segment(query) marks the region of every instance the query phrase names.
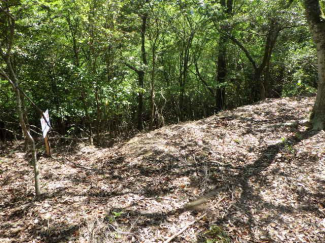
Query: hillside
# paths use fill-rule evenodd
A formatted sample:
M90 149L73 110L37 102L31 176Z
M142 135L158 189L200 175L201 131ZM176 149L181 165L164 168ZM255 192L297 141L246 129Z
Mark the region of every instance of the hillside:
M44 194L41 200L35 201L33 195L33 173L20 147L16 145L0 154L0 242L166 242L170 241L177 242L235 242L325 242L325 132L309 131L306 120L315 98L283 98L279 99L269 99L263 102L223 112L205 119L168 126L148 133L141 133L124 143L118 144L111 148L97 148L80 144L73 152L56 154L52 159L40 158L41 181Z

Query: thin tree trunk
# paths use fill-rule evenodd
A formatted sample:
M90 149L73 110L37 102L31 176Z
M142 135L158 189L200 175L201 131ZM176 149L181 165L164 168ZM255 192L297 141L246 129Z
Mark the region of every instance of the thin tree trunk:
M261 67L261 66L256 69L255 69L253 82L252 93L251 97L254 102L265 99L265 91L262 76L262 74L264 67Z
M17 109L20 124L25 138L27 138L30 144L31 144L32 162L34 170L34 177L35 191L36 197L39 197L41 193L40 189L39 176L39 170L38 166L35 142L29 131L27 121L28 123L27 116L25 121L24 115L24 111L21 98L21 93L24 94L20 90L18 84L18 79L12 65L11 52L13 46L15 29L15 18L10 15L10 8L6 2L5 5L5 10L7 13L8 18L7 20L7 24L9 28L9 33L6 37L6 52L3 51L2 41L0 44L0 55L6 64L8 72L8 74L3 71L0 66L0 73L12 86L16 95L16 99ZM42 115L43 112L37 107L38 111L40 111Z
M66 18L69 28L72 39L73 50L74 58L74 63L76 67L80 67L79 48L77 38L77 34L78 28L79 26L77 22L75 26L74 26L71 21L70 15L68 14ZM86 93L86 89L82 84L80 85L81 89L81 94L80 98L83 105L83 109L85 113L86 119L85 124L87 128L88 126L88 140L90 145L93 145L93 135L91 119L89 115L88 107L87 105L86 96L85 91Z
M156 56L155 43L154 46L152 48L152 68L151 83L150 100L151 109L150 124L150 130L152 130L154 125L155 113L155 82L154 84L155 78L155 62Z
M265 46L263 59L261 65L257 68L259 69L258 71L260 76L259 80L260 94L259 100L264 100L267 96L267 87L266 78L262 79L261 77L265 68L270 65L271 57L272 57L272 53L278 37L280 30L281 30L278 23L277 22L272 20L270 24L270 28L268 33L266 42Z
M28 133L30 133L29 121L28 121L26 108L25 105L24 97L20 92L21 106L23 114L23 118L26 124L26 128ZM27 136L24 136L24 151L27 152L28 152L29 148L29 144L30 144L29 140ZM23 134L25 134L25 133L22 129Z
M101 129L101 120L102 114L100 106L100 102L99 91L98 85L96 85L95 92L96 111L96 140L98 144L101 144L101 135L100 137Z
M219 85L216 90L216 105L215 103L216 108L216 112L217 112L225 108L225 88L223 85L225 84L227 71L226 62L226 57L227 53L226 48L227 46L226 41L227 43L227 39L225 36L221 36L219 40L219 49L217 65L217 70L216 81L217 85Z
M82 92L81 95L81 99L86 118L86 126L88 126L88 132L89 132L88 136L88 140L90 145L93 145L93 136L92 125L90 120L89 111L88 113L88 108L84 92Z
M264 73L264 77L263 82L265 93L265 98L271 98L271 88L273 85L271 81L270 64L270 62L268 62L268 64L266 66Z
M144 82L145 72L144 70L140 70L136 73L138 73L139 83L139 88L141 89L138 95L138 124L137 126L139 130L142 130L143 128L143 98ZM145 44L145 39L147 24L147 19L148 17L146 13L142 16L141 17L142 21L141 30L141 52L142 62L146 67L147 65L146 51ZM146 3L150 2L147 0Z
M24 111L21 97L21 93L18 87L18 81L11 65L10 59L9 57L7 61L6 59L7 66L10 72L10 75L6 75L5 73L1 72L1 73L11 84L13 88L16 95L17 112L19 117L19 121L25 138L30 144L31 145L32 163L34 171L34 179L35 191L36 197L39 197L41 193L40 189L39 176L39 170L37 158L37 154L36 149L35 142L28 128L28 124L26 124L27 120L25 120L24 115Z
M269 33L268 31L266 42L265 41L264 53L262 61L260 65L257 65L255 61L247 50L242 43L232 36L228 35L229 39L231 39L245 54L253 66L254 72L252 87L251 91L252 101L258 101L265 98L266 95L265 90L265 84L263 83L262 76L264 70L266 66L270 64L271 59L273 50L275 46L279 33L282 30L277 22L272 20L270 24Z
M96 140L97 144L100 144L100 126L101 120L100 122L101 113L100 104L99 89L98 85L99 87L98 79L96 78L97 74L97 59L95 47L95 37L94 30L96 16L97 0L93 0L88 18L89 18L90 26L90 32L89 30L90 38L90 71L92 75L92 77L95 77L95 82L94 80L93 85L95 85L94 90L95 95L96 117L96 124L95 122L96 127L95 132L96 130ZM90 130L90 134L92 135L92 130Z
M139 87L141 90L139 91L138 98L138 109L137 120L138 118L137 124L137 128L140 130L144 129L143 128L143 95L144 81L144 77L145 73L142 71L141 70L138 74L139 82Z
M195 34L195 30L192 29L192 30L188 39L184 44L185 48L181 54L180 57L180 82L179 80L180 86L180 94L179 101L180 119L182 122L185 118L185 104L184 106L185 100L185 86L187 82L188 73L190 57L190 50Z
M305 7L307 20L315 43L317 48L318 68L318 87L316 99L311 116L311 121L313 125L313 129L317 130L321 130L325 129L325 20L322 13L319 1L317 0L304 0Z
M225 109L226 103L226 94L224 85L226 81L227 71L227 64L226 60L227 56L227 48L228 38L226 34L220 33L221 35L219 39L218 55L217 64L216 84L220 86L216 88L215 105L215 111L217 112L223 109ZM229 18L232 14L233 4L233 0L221 0L221 5L225 10L224 15L225 13L225 19ZM228 32L230 27L226 26L222 26L221 28L226 32Z
M37 197L40 196L41 192L40 193L39 173L39 169L38 165L36 149L35 142L33 138L28 130L27 124L25 122L23 112L21 99L20 95L20 91L16 88L15 90L16 94L17 110L19 116L20 124L24 133L24 135L28 140L31 146L32 162L33 167L34 171L34 176L35 192Z

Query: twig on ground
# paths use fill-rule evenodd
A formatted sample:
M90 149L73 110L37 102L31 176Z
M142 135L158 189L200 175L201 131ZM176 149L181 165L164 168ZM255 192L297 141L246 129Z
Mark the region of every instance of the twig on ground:
M190 223L188 224L179 231L167 239L164 243L168 243L173 241L175 238L181 234L191 226L201 219L206 216L206 213L203 214L199 217Z

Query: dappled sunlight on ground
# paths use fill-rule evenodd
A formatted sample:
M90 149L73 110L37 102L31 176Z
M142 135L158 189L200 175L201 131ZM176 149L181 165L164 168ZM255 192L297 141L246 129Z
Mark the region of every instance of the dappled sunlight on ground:
M306 125L306 119L313 103L313 98L284 98L275 99L225 112L202 120L171 125L148 133L141 133L123 144L110 148L99 148L79 144L75 153L55 154L54 159L41 158L40 162L42 187L44 194L39 202L34 200L33 193L32 169L20 151L14 151L7 156L1 155L0 196L1 200L0 209L0 242L9 242L58 242L162 242L172 235L188 227L175 238L174 242L205 242L205 232L210 228L209 234L217 238L221 235L232 242L321 242L325 236L325 133L309 131ZM218 233L210 231L213 225L220 227Z

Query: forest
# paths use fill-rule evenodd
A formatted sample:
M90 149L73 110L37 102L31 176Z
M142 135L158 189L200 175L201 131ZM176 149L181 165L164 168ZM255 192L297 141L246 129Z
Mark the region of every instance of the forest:
M26 116L25 123L39 127L39 110L50 110L52 130L62 135L88 136L90 143L101 144L103 136L113 137L132 130L152 129L181 121L200 119L214 114L221 110L234 108L268 98L288 96L314 94L317 88L317 70L316 49L309 31L302 2L278 1L143 1L78 1L24 1L12 0L1 3L1 106L0 119L8 137L21 136L16 108L15 92L5 76L15 76L20 89L36 104L38 108L22 95L22 109ZM13 74L9 70L6 59L10 59L10 64Z
M325 0L0 0L0 186L0 242L284 242L323 242L325 235L325 36ZM43 132L46 125L50 131Z

